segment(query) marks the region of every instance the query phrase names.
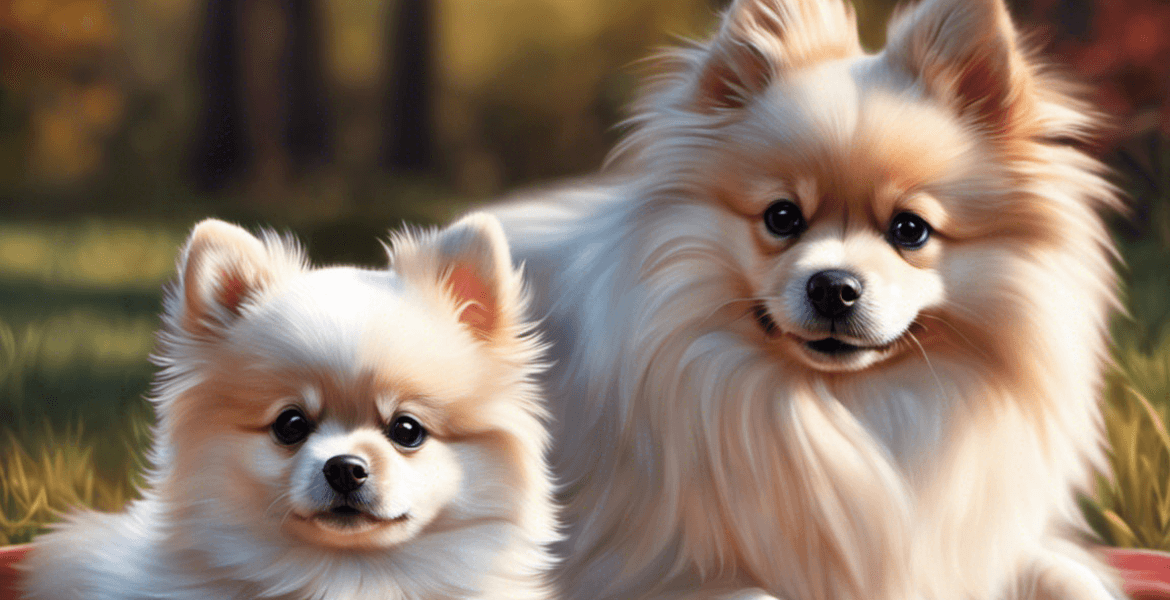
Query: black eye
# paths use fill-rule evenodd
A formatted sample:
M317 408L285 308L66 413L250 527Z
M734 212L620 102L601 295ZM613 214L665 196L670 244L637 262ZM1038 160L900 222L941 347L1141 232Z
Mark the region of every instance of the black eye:
M917 249L924 245L930 236L931 228L920 216L909 212L903 212L895 216L891 223L888 234L892 242L899 246L910 249Z
M407 415L402 415L394 419L394 420L387 429L386 434L392 442L406 448L417 448L422 444L426 437L426 431L416 419Z
M302 441L313 431L313 424L301 410L296 408L289 408L280 413L273 424L272 429L273 434L279 443L286 445L292 445Z
M769 232L778 237L786 237L796 235L802 232L805 227L805 222L799 207L790 200L780 200L771 204L764 212L764 222Z

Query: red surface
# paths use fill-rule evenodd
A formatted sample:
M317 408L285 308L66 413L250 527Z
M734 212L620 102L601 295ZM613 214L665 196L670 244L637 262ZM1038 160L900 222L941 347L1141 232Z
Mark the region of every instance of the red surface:
M1123 578L1125 591L1135 600L1170 600L1170 554L1155 551L1124 549L1108 549L1105 553L1110 563L1119 570Z
M18 574L15 564L24 556L28 549L28 545L18 545L16 546L0 547L0 600L16 600L19 596L15 588Z
M1103 552L1110 563L1120 571L1124 581L1125 591L1135 600L1170 600L1170 554L1162 552L1124 549L1108 549ZM0 600L17 600L18 596L15 587L18 573L15 565L24 556L28 549L27 545L0 547Z

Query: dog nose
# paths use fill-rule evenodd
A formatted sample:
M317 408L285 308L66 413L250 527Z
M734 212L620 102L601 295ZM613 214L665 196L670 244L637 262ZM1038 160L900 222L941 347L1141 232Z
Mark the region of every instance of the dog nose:
M324 465L323 472L326 480L333 489L340 493L349 493L361 487L368 477L368 467L366 462L360 457L353 455L339 455L331 458Z
M815 274L809 279L807 286L807 292L810 302L819 314L825 317L834 318L845 316L851 311L852 307L861 296L863 288L859 279L848 271L834 269L822 271Z

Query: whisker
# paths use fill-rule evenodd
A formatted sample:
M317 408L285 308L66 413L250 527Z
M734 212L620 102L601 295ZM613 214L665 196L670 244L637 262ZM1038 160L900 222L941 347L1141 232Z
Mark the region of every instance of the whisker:
M781 300L781 296L759 296L757 297L734 298L721 303L711 310L709 314L700 321L700 324L704 324L721 310L730 305L741 302L761 302L771 300ZM742 316L735 319L733 322L737 322Z
M285 523L288 519L294 512L294 508L290 505L281 517L279 522L279 526L283 527Z
M933 319L947 326L961 338L973 349L984 358L990 358L990 356L986 351L986 350L978 345L951 323L941 317L928 314L920 314L917 316L921 317ZM926 324L918 323L924 327Z
M940 379L923 346L916 336L912 332L908 330L907 335L919 349L935 381L940 393L943 397L947 397L948 395Z
M265 517L269 516L272 510L278 503L288 499L292 494L287 490L277 495L265 510Z

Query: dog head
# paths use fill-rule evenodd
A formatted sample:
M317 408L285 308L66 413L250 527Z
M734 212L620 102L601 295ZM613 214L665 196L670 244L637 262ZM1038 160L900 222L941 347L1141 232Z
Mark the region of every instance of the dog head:
M539 346L523 319L524 294L500 227L492 217L471 215L442 231L397 236L389 252L393 269L309 268L294 245L271 234L257 238L235 226L209 219L195 227L181 259L179 282L168 299L160 364L165 367L158 387L160 488L189 528L188 535L245 555L248 547L314 546L347 549L388 549L428 535L492 522L515 524L550 518L541 501L548 493L544 477L542 410L532 378L539 370Z
M670 218L674 245L702 244L727 274L724 297L697 309L706 313L727 306L751 318L777 353L819 371L854 371L931 349L988 357L1036 312L1077 320L1096 313L1109 285L1108 238L1095 211L1116 201L1097 164L1067 142L1089 136L1095 120L1068 92L1069 86L1027 57L1002 0L926 0L898 15L890 28L888 47L876 56L861 52L852 11L839 0L739 0L732 5L711 42L668 56L668 69L638 106L631 133L613 160L649 175L645 183L663 209L644 212L652 218Z

